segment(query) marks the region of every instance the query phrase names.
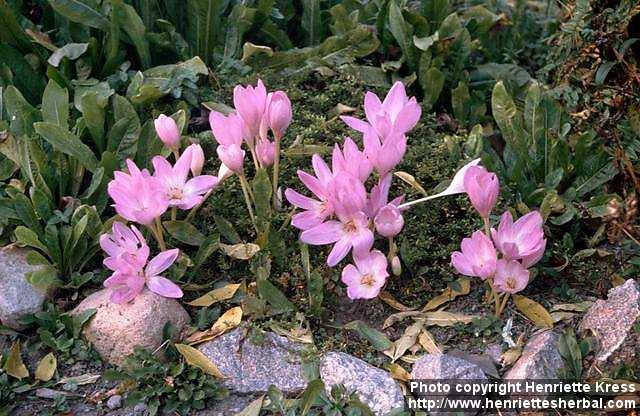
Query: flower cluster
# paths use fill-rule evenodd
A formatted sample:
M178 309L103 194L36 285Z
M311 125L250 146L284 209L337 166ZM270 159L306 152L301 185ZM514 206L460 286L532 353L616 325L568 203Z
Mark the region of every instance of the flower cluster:
M389 193L392 180L392 171L402 159L406 151L407 143L406 133L414 127L421 115L421 108L413 97L407 97L403 84L397 81L382 102L375 94L368 92L365 97L364 107L367 120L363 121L352 117L341 117L346 124L363 133L364 147L362 151L351 138L346 138L342 147L336 144L332 156L330 168L318 154L312 156L313 175L303 171L298 171L298 177L316 198L305 196L292 189L286 189L285 196L290 203L303 210L292 217L292 225L302 231L300 239L307 244L316 245L334 244L326 262L330 266L335 266L351 252L354 262L343 269L342 280L348 287L347 294L352 299L369 299L377 296L389 275L387 271L389 258L399 269L399 261L396 256L393 238L403 229L404 221L400 206L403 196L389 201ZM375 236L374 232L389 239L389 256L373 248ZM377 183L367 191L366 184L374 170L378 175Z
M173 166L165 157L158 155L152 159L154 170L153 176L147 169L141 169L131 160L125 160L128 172L120 171L114 172L114 178L108 185L108 193L114 202L113 207L122 218L148 227L157 240L162 252L147 263L150 252L145 239L135 226L128 228L120 222L114 222L112 233L101 236L100 245L109 256L104 261L105 266L114 272L104 285L112 289L112 301L119 303L131 301L146 286L152 291L165 297L182 297L182 292L178 286L158 275L173 264L179 253L178 249L166 250L160 218L171 207L172 219L176 219L176 209L189 210L202 204L207 195L218 185L219 179L214 176L201 174L205 159L202 147L197 144L191 144L180 155L180 133L177 125L173 119L161 114L155 121L156 131L160 139L173 153L175 160Z
M235 111L227 115L212 111L208 117L213 135L218 144L217 153L222 163L233 172L241 174L243 170L245 152L243 144L249 149L256 167L271 167L279 156L279 143L290 123L292 118L292 112L290 100L284 92L280 91L268 93L262 81L258 80L256 87L250 85L245 87L239 85L234 88L233 100ZM268 134L269 130L273 133L274 141L269 140Z
M532 211L514 222L511 212L507 211L502 214L497 229L490 227L489 216L496 203L499 192L499 182L495 174L480 166L472 166L464 173L463 186L473 206L483 219L485 226L485 231L477 230L468 238L462 239L461 250L451 254L451 263L458 272L466 276L477 277L488 282L491 289L491 295L496 305L496 314L499 315L506 305L509 295L523 290L529 282L530 273L528 269L542 259L546 246L546 240L544 236L542 215L537 211Z
M122 223L116 221L113 225L111 234L103 234L100 238L100 244L102 248L108 255L104 260L103 264L114 273L104 282L104 286L112 290L110 300L115 303L125 303L132 300L146 287L153 292L165 297L174 298L180 298L183 294L180 288L168 279L159 275L174 263L179 253L178 249L167 250L162 252L148 262L150 250L143 236L135 226L128 227Z

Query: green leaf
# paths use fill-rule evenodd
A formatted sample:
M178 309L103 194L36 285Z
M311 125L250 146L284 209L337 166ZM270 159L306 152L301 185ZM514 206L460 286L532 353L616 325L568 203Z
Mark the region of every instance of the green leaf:
M26 53L33 50L34 48L29 38L26 36L11 7L6 0L0 0L0 40L18 48L21 52Z
M61 286L62 282L58 278L58 272L54 267L50 266L43 266L37 270L27 273L26 278L27 282L36 288L47 292L54 288Z
M414 52L413 48L412 35L410 32L410 28L407 24L402 14L402 10L395 0L391 0L389 3L389 29L401 48L405 58L410 67L411 68L415 66Z
M86 1L74 0L47 0L54 10L71 21L77 23L105 31L108 31L109 25L109 20L105 17L97 10L89 6Z
M19 246L36 248L37 249L48 255L49 251L47 247L40 241L38 235L33 231L26 227L22 226L19 226L15 228L16 242Z
M42 225L41 225L35 212L31 201L28 197L21 193L18 193L12 196L12 200L14 207L16 213L24 225L31 231L35 233L39 238L43 233Z
M56 124L67 131L69 128L68 120L69 118L69 95L67 89L60 87L55 81L50 80L45 89L42 100L42 111L43 121Z
M567 328L560 338L558 347L560 354L565 362L566 366L569 368L571 378L580 379L582 371L582 355L581 350L577 342L575 334L572 328Z
M187 221L166 221L162 223L164 227L171 236L177 240L183 243L194 246L200 246L205 240L205 236L197 230L197 228Z
M87 51L89 44L87 43L69 43L58 49L50 56L47 62L54 67L58 67L63 59L63 58L67 58L72 61L75 60L81 56Z
M424 92L424 99L423 101L431 105L434 105L440 95L444 86L445 76L439 69L432 67L423 72L422 66L420 69L420 83Z
M187 0L186 5L188 30L186 32L186 38L188 43L192 46L194 53L202 58L206 64L211 64L213 57L214 47L220 35L221 19L226 3L221 0Z
M125 98L117 94L113 96L113 104L115 124L112 126L107 138L107 150L115 153L121 164L127 159L134 159L137 152L139 139L141 132L141 127L140 120L132 104Z
M112 12L117 14L117 18L123 31L128 35L137 51L142 67L147 68L151 66L151 57L149 48L149 44L146 37L146 29L142 20L134 8L130 5L124 3L123 0L111 0L113 10Z
M319 398L322 393L325 389L324 382L320 379L317 379L310 381L302 395L300 399L300 416L305 416L311 409Z
M252 186L255 200L255 208L258 230L260 234L259 238L264 242L268 239L268 235L271 218L271 204L272 188L267 169L260 168L256 173ZM264 247L264 244L259 244L263 247Z
M45 86L45 79L41 73L35 70L23 55L17 50L3 42L0 42L0 69L4 66L10 70L13 75L12 82L24 95L28 102L35 105L39 103Z
M239 235L231 223L220 215L214 215L213 218L216 225L217 230L229 243L233 244L237 244L242 241Z
M193 272L197 271L212 254L219 249L220 239L219 234L215 233L206 237L200 246L195 256L194 261Z
M295 306L287 298L278 288L266 279L261 279L257 281L257 287L260 297L267 301L277 312L286 312L295 310Z
M513 140L514 133L513 128L514 120L517 115L517 109L513 100L507 91L502 81L500 81L495 84L492 94L491 104L494 118L503 135L508 142Z
M302 8L301 27L305 34L306 45L310 46L316 45L321 42L323 29L321 17L320 0L301 0Z
M354 330L361 336L369 341L377 351L384 351L390 349L394 344L387 338L385 334L371 327L362 321L357 320L349 323L344 326L345 329L349 329Z
M89 308L73 316L73 334L74 338L78 338L82 329L95 314L96 314L97 310L93 308Z
M4 90L4 99L5 111L11 122L11 131L15 136L30 135L33 133L33 123L40 119L40 112L28 102L18 88L12 85L8 85ZM12 158L16 164L21 164L8 155L6 156Z
M94 154L90 148L83 143L74 135L57 125L51 123L39 122L34 125L37 133L50 143L55 149L78 160L85 168L91 172L95 172L98 166L98 162Z
M595 79L594 80L596 85L602 85L606 79L609 73L617 63L617 61L609 61L601 64L598 69L595 75Z
M459 122L464 124L467 120L471 102L470 104L471 98L469 92L468 85L463 81L459 81L458 86L451 91L451 99L454 116Z

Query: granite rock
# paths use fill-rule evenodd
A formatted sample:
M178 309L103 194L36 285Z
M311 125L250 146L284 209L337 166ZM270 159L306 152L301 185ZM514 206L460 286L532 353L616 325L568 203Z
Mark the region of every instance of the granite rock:
M369 364L360 359L344 353L336 352L328 352L322 358L319 366L320 376L324 383L328 395L333 385L341 384L345 387L348 394L355 392L360 401L368 405L375 415L382 416L389 414L392 410L403 409L405 405L402 391L399 385L388 373Z
M174 299L165 298L145 289L131 302L124 304L116 304L109 301L110 289L103 289L92 294L85 299L73 310L71 314L77 314L88 309L96 309L96 313L83 330L83 336L89 341L104 360L115 365L121 365L124 361L125 357L133 352L135 346L140 346L152 351L159 347L163 341L163 330L167 322L171 322L177 335L181 333L189 322L189 316L182 306Z
M605 361L625 342L633 327L640 317L640 292L639 285L633 279L629 279L625 283L610 290L608 294L607 300L597 300L586 313L579 326L580 331L584 333L592 332L598 344L598 350L595 357L596 361Z
M529 339L523 350L522 354L509 371L505 374L504 379L508 380L525 379L557 379L559 376L558 371L565 365L559 351L559 343L560 335L556 332L552 330L544 330L537 333Z
M459 357L456 357L445 354L426 354L415 362L411 373L412 379L417 380L451 379L462 380L486 380L486 377L482 369L477 365Z
M293 342L286 338L270 332L252 331L244 327L240 327L201 345L197 348L214 363L227 378L222 383L231 391L243 394L266 392L271 384L286 394L296 393L305 389L307 385L303 372L301 355L305 347L303 344Z
M29 250L18 247L14 245L10 245L0 249L0 322L4 325L17 330L22 329L22 325L18 322L20 318L28 314L32 314L40 311L44 302L48 296L47 292L34 287L26 280L27 273L39 270L41 266L32 266L27 263L26 256Z

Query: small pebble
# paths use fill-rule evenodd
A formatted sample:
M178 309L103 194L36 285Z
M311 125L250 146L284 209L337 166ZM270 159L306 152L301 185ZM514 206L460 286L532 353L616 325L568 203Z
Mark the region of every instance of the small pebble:
M147 410L147 405L144 403L140 403L136 404L133 410L134 410L134 415L140 415L144 414Z
M106 405L109 409L113 410L121 407L122 403L122 396L120 395L113 395L107 400Z

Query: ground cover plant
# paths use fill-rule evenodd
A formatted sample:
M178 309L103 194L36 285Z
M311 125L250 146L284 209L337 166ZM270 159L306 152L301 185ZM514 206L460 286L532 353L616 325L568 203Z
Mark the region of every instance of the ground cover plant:
M546 377L640 383L640 298L637 280L640 239L637 222L638 108L638 3L633 1L520 2L386 1L51 0L0 0L0 239L3 247L0 257L0 414L142 414L198 414L206 408L239 415L333 415L412 414L402 407L410 378L429 378L416 370L425 356L463 359L494 380L513 374L531 341L552 334L548 347L558 363ZM275 345L295 344L296 358L254 374L245 361L239 374L226 365L228 359ZM14 275L43 295L37 307L14 320L6 311L16 297ZM326 364L338 352L363 361L357 377L330 375ZM602 299L608 298L607 333L596 325ZM360 378L378 388L372 395L390 400L382 405L353 380ZM114 347L149 338L115 358ZM265 362L281 353L271 351L263 357L247 357L247 362ZM269 376L271 382L253 390L245 385ZM221 341L237 344L215 354ZM606 338L620 341L608 354ZM305 384L291 389L298 371ZM105 300L82 307L103 292ZM123 318L136 309L135 319Z

